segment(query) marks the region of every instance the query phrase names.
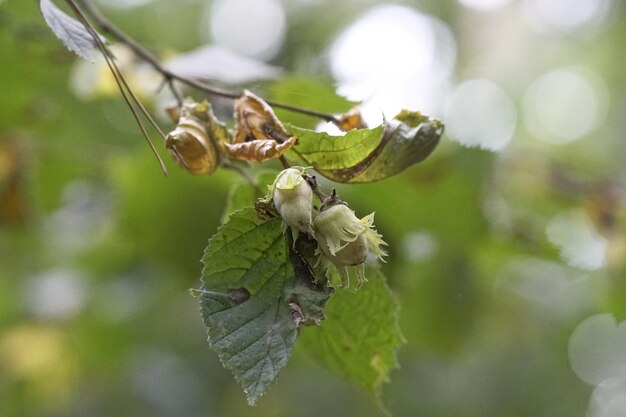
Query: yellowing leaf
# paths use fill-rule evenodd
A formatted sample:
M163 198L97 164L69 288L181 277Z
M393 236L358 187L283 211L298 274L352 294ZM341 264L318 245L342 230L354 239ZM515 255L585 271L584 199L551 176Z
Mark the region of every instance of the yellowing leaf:
M291 126L289 131L299 139L293 150L296 158L300 159L302 164L312 166L321 174L335 181L347 183L360 183L377 181L397 174L414 164L420 162L430 155L439 143L443 130L443 124L418 112L410 112L405 110L394 119L372 129L360 129L352 130L342 136L333 136L326 133L303 129Z

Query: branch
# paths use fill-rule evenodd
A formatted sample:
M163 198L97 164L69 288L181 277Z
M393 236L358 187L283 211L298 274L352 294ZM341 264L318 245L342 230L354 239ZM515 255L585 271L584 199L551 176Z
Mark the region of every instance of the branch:
M117 66L113 56L104 44L99 35L92 26L74 0L66 0L67 3L88 32L92 37L95 43L100 50L115 80L120 92L124 99L149 146L161 167L163 174L167 176L167 170L158 152L152 143L135 106L136 105L152 126L156 129L163 139L166 139L164 134L137 97L129 85L124 76Z
M173 86L172 80L176 80L188 86L208 94L225 98L236 99L242 96L243 93L218 88L196 79L183 76L175 73L167 69L156 56L111 23L95 6L90 0L79 0L85 11L96 23L102 30L130 48L134 54L144 60L165 78L169 86L177 97L179 97ZM273 101L269 100L264 100L271 106L319 118L338 125L340 121L338 118L331 114Z
M313 192L323 204L329 196L322 191L321 190L317 181L317 180L316 176L312 176L308 175L305 174L303 177L311 187ZM336 193L334 190L333 188L334 193Z

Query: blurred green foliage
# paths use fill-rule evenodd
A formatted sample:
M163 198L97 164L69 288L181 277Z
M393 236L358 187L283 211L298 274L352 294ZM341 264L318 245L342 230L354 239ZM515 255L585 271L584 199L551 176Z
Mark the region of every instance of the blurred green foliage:
M49 33L34 1L6 0L0 6L0 416L317 416L321 415L380 416L364 392L321 366L299 346L277 384L251 409L239 388L208 346L197 303L186 291L199 285L200 259L207 241L219 225L231 185L240 180L235 173L224 169L209 177L192 177L166 158L169 176L164 178L119 96L84 101L70 93L69 82L76 59ZM457 81L473 77L492 77L507 89L521 113L527 84L524 69L537 74L566 65L583 65L601 76L611 96L606 119L590 136L557 146L535 139L526 124L518 123L513 140L499 154L463 146L446 138L430 158L400 175L375 184L345 185L323 182L324 187L335 187L359 215L376 211L376 225L389 244L389 262L382 267L401 305L400 322L407 341L399 353L399 365L384 390L383 401L395 416L548 417L584 415L593 389L573 372L567 353L570 334L585 317L601 312L613 313L620 322L626 319L625 107L626 99L626 10L619 1L610 19L591 37L538 35L522 24L514 27L521 34L516 48L487 67L475 64L509 28L498 23L521 20L522 1L514 1L502 11L483 13L465 8L456 1L401 2L446 22L457 39L458 56L454 76ZM321 56L338 33L375 2L286 2L289 36L273 63L295 73L284 81L248 85L263 96L298 104L329 111L341 110L350 103L333 95L331 76ZM145 6L125 10L103 9L114 22L145 45L162 52L191 50L201 43L200 17L205 15L208 2L156 0ZM598 268L584 268L569 259L545 232L555 217L573 210L583 212L606 245L605 262ZM312 128L313 122L281 111L282 120Z

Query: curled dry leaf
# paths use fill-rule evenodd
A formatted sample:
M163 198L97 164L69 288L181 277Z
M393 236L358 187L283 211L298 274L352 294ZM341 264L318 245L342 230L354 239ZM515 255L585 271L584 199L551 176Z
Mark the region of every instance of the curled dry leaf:
M167 113L178 126L166 136L166 147L173 155L175 160L184 168L192 174L210 174L218 167L220 160L220 155L217 143L227 142L231 141L231 135L225 125L217 119L213 113L210 105L206 100L199 103L187 99L182 107L177 106L166 109Z
M213 172L217 166L219 161L215 146L211 141L205 127L189 115L184 112L180 118L177 127L167 135L166 142L166 147L172 154L177 162L184 168L191 173L196 174L209 174Z
M254 140L246 142L230 144L226 143L222 143L222 148L225 154L228 158L237 160L262 162L274 158L278 157L287 150L293 147L296 143L296 137L292 137L281 143L277 142L274 140Z
M237 130L234 141L235 144L257 140L274 140L280 142L284 142L288 140L289 136L281 122L277 118L272 109L267 103L249 91L245 91L243 95L235 101L234 105Z
M181 113L182 109L178 102L173 101L173 103L169 104L164 110L167 115L173 123L177 124L181 116Z
M243 95L235 101L234 107L237 130L234 139L231 143L222 143L222 149L228 158L237 160L262 162L274 158L279 157L282 153L296 145L296 137L290 137L283 126L267 103L249 91L245 91Z

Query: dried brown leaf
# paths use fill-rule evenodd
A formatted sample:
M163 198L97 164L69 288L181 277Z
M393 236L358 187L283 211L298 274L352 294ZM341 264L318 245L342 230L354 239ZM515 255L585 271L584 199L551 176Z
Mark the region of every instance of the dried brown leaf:
M291 148L296 144L296 137L290 137L287 141L280 143L272 139L260 140L254 140L241 143L236 143L232 144L222 143L224 153L231 159L262 162L270 159L279 157L282 153Z
M206 127L189 114L184 109L177 126L174 130L167 135L166 142L166 147L172 154L179 165L180 165L192 174L211 174L217 167L219 163L219 157L214 143L210 138Z
M237 144L257 140L266 140L271 139L280 142L284 142L290 138L281 122L277 118L272 109L266 102L249 91L245 91L243 95L235 101L234 106L237 131L235 135L234 143Z
M337 125L342 131L347 132L354 129L363 129L367 128L367 124L363 120L360 110L356 107L354 107L340 117L339 122Z

